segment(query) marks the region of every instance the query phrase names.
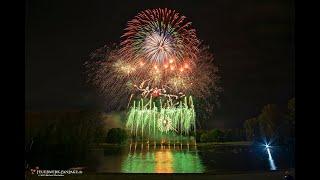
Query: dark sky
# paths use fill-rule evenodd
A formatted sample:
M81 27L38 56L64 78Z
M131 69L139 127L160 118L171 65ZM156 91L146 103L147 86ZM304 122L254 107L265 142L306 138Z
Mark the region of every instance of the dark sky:
M118 43L127 21L133 18L139 11L150 8L166 7L177 10L189 18L197 32L199 38L209 45L215 56L215 62L219 69L224 91L221 95L220 102L221 106L216 112L216 117L209 124L213 127L230 127L241 126L244 120L258 114L264 105L270 103L285 104L294 94L294 45L293 41L294 13L294 5L292 0L218 0L204 1L200 0L192 1L183 0L169 1L162 1L148 0L144 1L120 0L111 1L101 0L92 1L54 0L27 0L26 15L26 111L58 110L86 108L101 106L100 98L85 82L83 64L90 52L108 43Z

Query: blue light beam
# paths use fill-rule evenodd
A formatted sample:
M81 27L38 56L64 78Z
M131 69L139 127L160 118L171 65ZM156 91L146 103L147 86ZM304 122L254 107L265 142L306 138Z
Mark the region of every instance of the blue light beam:
M276 170L277 168L274 163L274 161L271 154L270 150L270 146L268 145L266 145L267 150L269 158L268 158L270 166L271 171L272 170Z

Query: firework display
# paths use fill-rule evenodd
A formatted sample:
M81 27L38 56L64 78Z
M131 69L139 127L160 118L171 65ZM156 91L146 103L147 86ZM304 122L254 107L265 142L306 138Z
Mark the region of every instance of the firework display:
M111 109L122 108L129 108L127 126L132 132L132 134L139 132L143 134L145 129L156 128L161 132L172 132L188 134L191 129L195 129L195 114L193 102L191 104L184 101L192 101L192 97L205 100L208 96L212 96L219 87L216 84L218 79L217 70L213 63L213 56L209 51L207 47L202 45L196 35L196 31L191 27L191 23L185 17L174 10L166 9L153 9L140 12L133 19L128 22L121 40L120 45L105 46L92 53L90 60L86 62L88 76L88 80L95 85L106 98L108 105ZM159 99L162 101L160 106L155 106L154 102ZM143 99L148 99L149 104L143 104Z
M134 61L137 63L140 61L145 61L145 63L157 64L158 63L165 64L171 67L183 68L184 63L188 64L197 59L197 54L199 45L199 41L196 36L195 29L191 28L191 22L186 21L186 17L181 15L174 10L164 9L156 9L152 10L146 10L139 13L135 18L128 22L127 28L124 30L126 31L122 37L120 53L129 61Z
M185 97L180 102L178 106L170 105L169 106L162 103L161 98L159 108L151 98L147 103L142 100L134 101L132 106L129 111L126 126L130 131L130 134L137 136L141 136L141 138L150 139L150 137L156 137L162 133L174 132L180 135L188 135L191 130L196 130L195 118L195 114L193 102L191 95L189 98Z

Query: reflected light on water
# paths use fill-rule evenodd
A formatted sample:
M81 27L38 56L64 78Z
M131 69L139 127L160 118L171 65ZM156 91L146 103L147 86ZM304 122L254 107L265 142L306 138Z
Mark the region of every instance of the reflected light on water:
M155 172L158 173L173 173L173 167L172 169L173 161L172 153L169 149L165 149L160 151L155 152Z
M271 154L270 149L268 146L267 150L269 158L268 158L270 166L271 171L272 170L276 170L276 165L275 167L274 161Z
M122 163L122 172L127 173L200 173L204 172L204 167L198 155L196 149L195 151L181 150L176 150L163 147L159 147L159 148L147 150L139 149L133 151L129 153Z

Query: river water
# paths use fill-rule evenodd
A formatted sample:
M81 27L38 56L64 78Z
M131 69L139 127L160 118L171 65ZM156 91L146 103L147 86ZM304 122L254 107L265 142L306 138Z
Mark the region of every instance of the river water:
M218 146L207 148L209 147L193 146L155 146L141 146L132 144L131 146L127 146L115 148L99 149L91 149L87 157L86 164L89 171L100 173L212 173L216 174L223 173L239 172L260 171L272 171L277 170L290 169L295 167L294 152L290 147L276 147L266 148L262 146Z

